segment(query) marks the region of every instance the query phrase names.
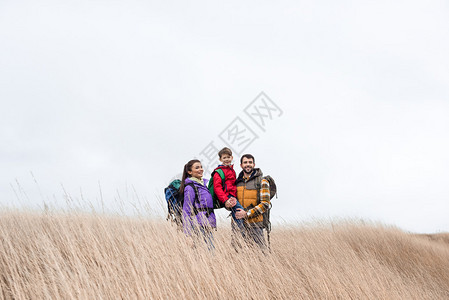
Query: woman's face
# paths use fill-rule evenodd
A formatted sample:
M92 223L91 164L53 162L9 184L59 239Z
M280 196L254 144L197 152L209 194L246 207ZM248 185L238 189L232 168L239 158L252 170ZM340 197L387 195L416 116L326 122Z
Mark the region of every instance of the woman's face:
M201 179L203 175L203 169L201 163L197 162L193 164L191 170L187 172L190 176L195 177L199 179Z

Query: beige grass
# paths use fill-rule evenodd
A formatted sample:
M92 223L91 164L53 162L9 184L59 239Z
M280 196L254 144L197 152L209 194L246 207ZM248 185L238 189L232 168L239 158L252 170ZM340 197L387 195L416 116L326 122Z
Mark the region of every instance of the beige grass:
M215 235L216 250L212 254L203 247L192 249L188 240L170 224L162 220L77 214L38 214L6 211L0 214L0 297L6 299L235 299L449 299L449 240L447 235L417 235L406 233L397 229L359 223L320 224L292 227L275 227L272 233L272 253L264 256L256 249L247 248L237 254L231 247L229 240L230 230L222 227Z

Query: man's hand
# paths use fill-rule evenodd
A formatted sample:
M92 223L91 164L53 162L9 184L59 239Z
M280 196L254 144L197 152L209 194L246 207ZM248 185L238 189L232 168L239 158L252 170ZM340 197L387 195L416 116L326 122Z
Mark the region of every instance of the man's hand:
M235 206L237 203L237 199L234 197L230 197L225 203L225 207L227 208L231 208Z
M238 219L242 219L246 217L247 216L247 212L245 210L241 209L237 209L235 215L237 220Z

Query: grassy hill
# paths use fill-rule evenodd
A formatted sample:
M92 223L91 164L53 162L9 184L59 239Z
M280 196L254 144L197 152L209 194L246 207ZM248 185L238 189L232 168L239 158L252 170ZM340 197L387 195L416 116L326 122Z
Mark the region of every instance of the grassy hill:
M230 245L230 230L225 227L215 232L216 250L212 253L203 247L192 248L190 241L171 224L162 220L75 213L63 214L40 214L16 211L5 211L0 214L0 298L7 299L173 299L368 299L449 299L449 234L419 235L404 232L398 229L358 222L342 222L335 224L315 224L304 226L276 226L271 234L272 253L264 255L256 249L245 248L237 254Z

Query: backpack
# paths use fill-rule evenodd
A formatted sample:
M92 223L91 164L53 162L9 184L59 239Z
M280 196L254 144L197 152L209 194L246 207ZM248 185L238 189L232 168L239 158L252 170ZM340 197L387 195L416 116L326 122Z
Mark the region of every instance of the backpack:
M213 171L211 175L211 178L208 183L208 187L207 187L212 197L214 205L214 209L219 209L225 207L225 205L221 203L218 199L217 195L215 194L213 180L215 173L218 173L222 181L222 185L224 189L225 187L225 176L223 170L219 169L217 169Z
M170 220L178 225L182 225L182 211L183 207L184 199L179 191L181 184L181 180L175 179L164 189L165 197L167 203L167 207L168 213L166 220ZM195 194L195 199L199 199L198 192L197 188L192 184L188 184L185 186L190 185L194 188ZM197 213L197 211L194 212Z
M168 213L166 220L171 219L171 221L179 225L182 224L182 210L183 200L180 196L179 189L181 184L181 180L175 178L164 190L165 198L167 203L167 207Z

